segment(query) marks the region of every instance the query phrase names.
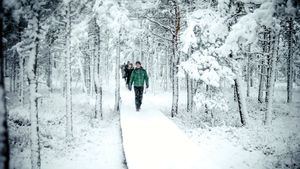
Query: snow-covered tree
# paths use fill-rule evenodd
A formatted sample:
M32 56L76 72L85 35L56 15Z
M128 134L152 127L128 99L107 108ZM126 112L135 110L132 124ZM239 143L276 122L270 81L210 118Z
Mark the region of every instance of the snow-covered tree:
M93 77L95 91L96 95L95 116L96 119L98 115L99 116L103 119L102 110L102 69L103 65L102 64L103 61L102 61L104 57L101 56L100 51L101 50L100 45L101 47L100 41L101 43L100 34L100 25L99 27L96 18L95 18L90 21L91 37L91 53L93 64L90 64L94 67L92 69L94 72L94 79Z
M181 7L182 5L180 1L174 0L169 1L164 1L158 2L160 1L151 2L150 0L148 8L151 12L146 13L144 17L147 20L152 23L153 27L151 26L152 30L149 31L152 35L161 39L167 42L166 45L166 50L170 50L168 53L167 57L169 57L170 70L169 71L170 75L170 79L172 86L172 96L171 117L175 117L178 112L179 88L179 80L177 75L179 70L178 67L180 63L180 52L178 47L182 21L181 20L182 16L181 15L182 10Z
M186 30L183 32L182 36L183 42L182 47L182 51L186 53L190 50L194 51L190 58L185 62L184 61L181 65L184 71L186 71L191 78L201 82L206 85L206 90L205 92L198 90L195 96L194 100L198 106L202 106L213 113L212 110L227 111L228 109L226 101L222 95L221 84L225 81L233 82L233 74L229 66L225 64L227 59L219 54L215 52L220 45L224 43L225 38L228 33L228 28L225 22L225 17L222 17L222 15L216 11L212 9L200 9L195 11L189 16Z
M1 50L0 57L0 168L5 169L9 169L9 158L10 160L9 153L10 149L9 148L8 135L7 118L7 110L5 96L4 76L4 57L2 52L3 50L3 42L1 39L0 46L0 52ZM1 33L0 37L2 40L3 36L2 37L3 30L2 17L1 15L0 24L0 33ZM1 1L0 6L1 11L3 10L2 6L2 2Z
M25 31L26 31L26 36L30 39L30 43L28 44L28 48L30 51L29 56L26 67L27 76L29 84L29 89L30 97L29 101L30 105L30 110L31 132L31 165L32 169L37 169L41 168L41 162L40 149L41 151L40 142L39 123L38 100L38 76L37 67L39 51L39 47L41 39L41 29L42 7L45 2L31 1L28 7L28 26Z
M286 36L288 44L288 48L287 67L287 101L288 103L292 102L293 94L293 77L294 71L293 73L294 57L294 53L293 55L294 47L294 37L295 31L294 26L295 18L297 10L294 6L293 2L292 0L288 0L286 6L285 11L286 19L287 27L286 25L287 34Z
M65 3L66 19L66 35L65 63L65 78L66 88L65 86L66 96L66 134L67 138L71 138L73 135L72 108L72 100L71 85L72 81L71 76L71 41L72 21L72 12L71 3L70 1L66 1Z

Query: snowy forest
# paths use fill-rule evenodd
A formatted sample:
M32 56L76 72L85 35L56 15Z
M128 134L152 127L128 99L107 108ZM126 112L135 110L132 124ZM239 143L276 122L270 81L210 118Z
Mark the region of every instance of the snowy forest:
M0 113L0 169L277 169L300 169L300 1L296 0L2 0L1 6ZM139 77L143 77L139 86Z

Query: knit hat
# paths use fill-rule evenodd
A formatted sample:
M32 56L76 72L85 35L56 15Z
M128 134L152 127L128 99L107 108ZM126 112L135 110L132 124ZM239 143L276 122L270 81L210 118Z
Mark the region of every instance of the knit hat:
M137 64L141 65L141 62L140 61L136 61L136 65Z

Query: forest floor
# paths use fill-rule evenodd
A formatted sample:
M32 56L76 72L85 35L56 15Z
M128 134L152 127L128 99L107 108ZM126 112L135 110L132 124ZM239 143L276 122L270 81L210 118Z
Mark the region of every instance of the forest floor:
M65 109L64 105L65 101L61 94L52 94L44 98L39 110L40 114L41 148L42 169L126 169L126 165L124 164L124 160L120 130L119 119L119 115L113 112L114 101L112 92L104 91L104 116L104 120L96 119L93 118L94 114L93 110L94 100L89 96L82 94L73 94L73 106L72 110L73 116L73 124L74 138L68 143L65 139L65 124L64 115ZM30 125L28 108L12 104L17 102L14 96L8 94L9 114L9 125L11 153L11 169L30 169Z
M226 91L230 107L229 112L214 112L215 124L211 126L210 115L199 110L193 113L186 112L185 105L186 95L184 91L180 92L179 114L174 118L170 118L171 125L178 126L191 143L196 145L212 161L223 169L252 169L299 168L300 156L300 88L295 88L294 103L289 105L285 103L285 89L284 85L276 85L275 91L274 112L271 126L263 126L264 105L258 104L255 95L251 95L247 100L250 122L249 127L240 127L239 116L235 102L233 102L232 89ZM126 169L122 147L119 119L119 115L113 112L114 95L113 90L104 89L104 120L93 119L94 100L83 94L73 94L74 138L70 144L66 144L65 136L64 107L64 100L61 94L52 94L44 98L40 108L41 148L42 168L47 169L83 169ZM16 104L16 96L8 95L9 113L9 123L12 169L30 169L30 125L28 109ZM147 92L144 97L141 114L145 111L147 117L157 113L162 113L169 118L172 98L170 92L156 91L156 93ZM127 92L126 96L122 95L121 111L134 111L133 98L133 92L129 93L123 86L121 93ZM159 144L164 136L157 136L161 138L151 138ZM148 129L136 138L147 136ZM158 150L157 157L164 155ZM151 150L151 146L144 149ZM253 93L257 90L253 88ZM154 147L159 149L164 147Z
M300 87L295 85L293 104L286 104L286 85L278 83L275 88L274 112L272 115L272 124L268 126L263 125L264 114L266 105L257 103L257 96L254 94L257 89L251 87L252 92L249 98L247 98L247 103L250 120L250 125L247 127L240 127L240 121L237 107L237 103L232 101L233 99L232 89L228 89L225 95L229 101L229 112L214 112L215 122L213 127L210 119L211 115L203 112L205 111L198 111L193 113L185 111L186 104L184 99L181 99L180 109L179 113L175 118L171 118L189 137L201 147L205 147L210 152L210 157L216 164L221 165L223 169L268 169L281 168L289 169L291 168L296 169L300 169ZM160 108L170 118L169 112L170 106L166 102L171 102L170 95L160 95L160 100L169 100L160 105L166 105ZM186 98L186 92L181 92L181 98Z

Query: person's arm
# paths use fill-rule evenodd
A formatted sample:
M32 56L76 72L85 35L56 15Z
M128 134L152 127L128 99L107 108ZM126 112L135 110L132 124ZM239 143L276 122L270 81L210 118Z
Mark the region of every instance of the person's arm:
M145 71L145 75L146 87L147 89L149 86L149 80L146 69Z

